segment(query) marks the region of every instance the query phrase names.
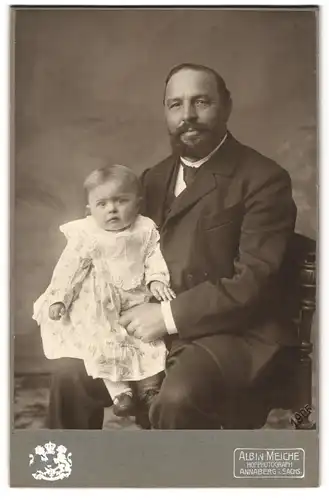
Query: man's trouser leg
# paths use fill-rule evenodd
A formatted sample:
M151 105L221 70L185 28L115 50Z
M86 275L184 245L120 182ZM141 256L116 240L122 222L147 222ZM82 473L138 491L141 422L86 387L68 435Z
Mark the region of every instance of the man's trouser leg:
M156 429L218 429L226 418L227 404L232 397L248 386L253 381L255 365L253 358L253 352L248 344L242 337L223 334L217 338L215 350L210 349L213 339L209 339L209 348L206 340L189 342L177 341L173 343L168 356L166 375L159 394L150 410L150 419L152 427ZM270 348L266 354L270 357L276 348Z

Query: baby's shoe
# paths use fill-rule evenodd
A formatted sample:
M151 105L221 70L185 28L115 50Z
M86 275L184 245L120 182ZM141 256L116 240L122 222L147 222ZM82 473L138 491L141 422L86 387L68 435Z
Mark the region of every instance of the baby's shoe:
M134 414L134 401L132 393L132 392L129 391L116 395L113 401L113 412L115 416L122 417L129 416Z

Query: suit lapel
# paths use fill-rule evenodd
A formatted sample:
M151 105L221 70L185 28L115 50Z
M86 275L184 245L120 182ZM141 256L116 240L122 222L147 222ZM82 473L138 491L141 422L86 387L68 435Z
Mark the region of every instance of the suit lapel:
M189 188L184 190L176 199L173 204L171 209L168 214L166 221L167 222L174 217L175 217L193 205L201 198L211 191L216 188L217 184L216 183L215 177L212 172L211 172L204 169L198 173L194 182Z
M200 172L197 173L195 180L191 186L183 191L176 199L165 221L165 225L172 219L186 210L196 203L208 193L216 188L222 191L227 185L229 180L234 173L237 161L237 157L239 150L239 143L229 134L223 145L210 159L207 163L200 167Z

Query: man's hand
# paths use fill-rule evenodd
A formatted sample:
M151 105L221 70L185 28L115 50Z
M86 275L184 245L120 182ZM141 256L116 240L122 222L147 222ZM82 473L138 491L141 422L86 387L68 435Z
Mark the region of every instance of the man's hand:
M60 302L56 302L49 307L49 315L50 319L57 321L61 319L61 317L65 314L66 310L65 306L64 304Z
M161 310L161 306L158 304L146 303L134 307L129 310L122 313L120 317L119 323L126 329L129 334L141 339L144 342L152 342L162 337L167 333Z

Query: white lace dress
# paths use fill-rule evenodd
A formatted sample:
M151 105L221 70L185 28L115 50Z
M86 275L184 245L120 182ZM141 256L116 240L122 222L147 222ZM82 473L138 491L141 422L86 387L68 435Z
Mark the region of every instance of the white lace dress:
M41 297L35 302L33 318L40 324L44 352L48 359L67 357L83 359L88 373L95 378L107 378L113 381L126 381L139 380L153 375L163 370L165 365L166 349L162 340L150 343L145 343L129 334L118 322L120 312L150 300L151 295L147 285L155 279L169 285L169 272L160 250L158 231L151 219L139 215L132 227L120 232L110 232L99 228L91 216L67 223L59 228L67 238L67 244L54 270L50 285ZM67 313L60 321L51 320L48 314L49 306L56 302L62 302L66 307Z

